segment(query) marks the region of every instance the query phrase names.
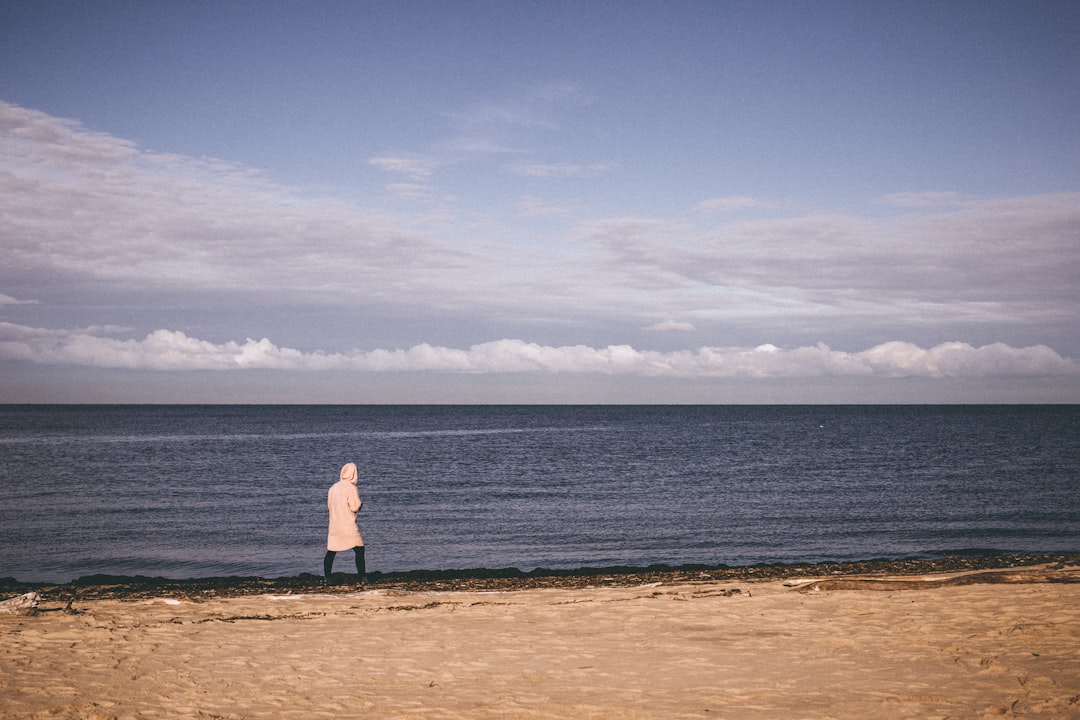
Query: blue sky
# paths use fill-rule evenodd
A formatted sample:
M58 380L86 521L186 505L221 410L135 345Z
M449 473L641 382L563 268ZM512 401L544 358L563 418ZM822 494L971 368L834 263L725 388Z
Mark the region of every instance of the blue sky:
M1080 6L1070 2L300 3L0 2L0 402L1080 402Z

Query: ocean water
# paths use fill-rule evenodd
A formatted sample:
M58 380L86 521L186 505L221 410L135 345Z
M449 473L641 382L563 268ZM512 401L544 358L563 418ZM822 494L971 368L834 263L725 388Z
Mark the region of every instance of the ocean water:
M182 578L231 575L274 577L321 572L326 523L325 495L343 462L357 462L364 506L359 518L371 571L518 567L528 569L695 563L736 565L937 556L962 553L1080 551L1080 406L8 406L0 406L0 576L35 582L63 582L96 573ZM352 556L344 554L335 569L349 570Z

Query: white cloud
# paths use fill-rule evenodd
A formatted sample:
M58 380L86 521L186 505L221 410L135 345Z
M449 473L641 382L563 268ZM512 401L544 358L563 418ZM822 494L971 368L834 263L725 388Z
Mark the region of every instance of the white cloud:
M989 323L1041 323L1080 312L1076 288L1080 278L1080 193L1057 194L967 202L954 208L918 211L879 220L857 215L824 214L730 222L710 232L687 223L643 217L610 218L586 223L580 230L581 241L599 250L607 262L609 274L620 272L641 288L665 278L668 287L711 288L716 294L712 303L732 313L755 310L742 296L759 308L771 306L790 317L821 313L870 320L925 325L962 320ZM692 307L668 307L667 312L691 312Z
M959 205L962 201L959 195L954 192L900 192L879 197L875 200L878 204L892 207L907 208L924 208L945 207Z
M517 201L519 212L526 217L564 217L570 214L570 211L566 208L548 203L542 199L532 195L521 195Z
M1045 375L1074 374L1080 369L1072 359L1063 358L1049 347L1041 345L1024 348L1015 348L1001 343L997 343L976 348L966 343L954 342L943 343L928 349L904 342L888 342L857 354L860 361L873 370L873 374L894 377L978 377L1020 375Z
M0 293L0 306L9 305L16 305L37 304L38 301L34 300L20 300L6 294Z
M390 193L404 199L416 201L429 199L434 196L434 191L431 186L421 183L388 183L384 187Z
M8 145L31 145L37 150L37 160L43 168L66 167L72 164L85 164L90 168L99 166L125 163L137 157L138 151L134 143L85 129L75 120L54 117L38 111L0 102L0 138Z
M382 156L368 159L369 164L386 171L397 173L416 179L426 178L433 175L438 163L431 158L411 157L402 157Z
M590 174L598 174L610 171L611 165L604 163L581 164L571 163L547 163L524 161L508 165L505 168L512 173L523 176L539 178L564 178Z
M1080 374L1078 364L1041 345L1017 349L1000 343L979 347L954 341L926 349L904 342L889 342L855 353L832 350L824 344L787 349L767 344L752 349L712 347L670 352L639 350L625 344L596 348L581 345L547 346L511 338L474 345L465 350L421 343L406 349L355 350L347 353L306 352L278 346L266 338L218 343L197 339L178 331L158 330L139 340L108 337L117 328L92 328L68 331L50 330L0 322L0 359L51 365L68 365L165 371L269 369L299 371L343 370L360 372L575 373L621 374L653 377L776 378L833 376L928 377L1058 376Z
M695 210L702 212L727 212L736 210L747 209L762 208L767 207L766 203L747 195L735 195L714 198L700 202L695 206Z
M692 323L670 320L666 320L650 325L647 329L660 332L690 332L696 328Z
M300 297L316 303L355 296L359 292L393 299L406 285L414 293L439 281L433 270L474 265L463 261L469 249L418 230L414 217L407 219L330 200L305 198L290 188L269 182L258 173L215 160L136 151L128 142L82 129L78 124L0 102L0 196L5 263L0 266L0 284L11 298L20 294L13 288L51 288L63 283L80 286L89 298L124 291L199 293L227 288L235 299L273 293L282 299ZM424 186L413 183L395 189L420 196ZM402 167L416 171L423 163Z

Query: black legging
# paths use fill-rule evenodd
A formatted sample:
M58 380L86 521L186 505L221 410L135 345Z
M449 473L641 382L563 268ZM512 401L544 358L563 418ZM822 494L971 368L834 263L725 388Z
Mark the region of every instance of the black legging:
M358 546L354 548L356 569L360 579L363 579L366 574L365 553L365 546ZM333 563L337 552L328 550L324 558L324 574L325 578L329 579L331 575Z

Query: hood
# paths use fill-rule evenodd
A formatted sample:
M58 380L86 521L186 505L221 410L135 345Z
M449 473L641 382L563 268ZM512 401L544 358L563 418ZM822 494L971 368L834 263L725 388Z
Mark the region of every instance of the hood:
M357 484L358 474L357 466L353 463L349 462L343 466L340 472L340 480L346 481L352 484Z

